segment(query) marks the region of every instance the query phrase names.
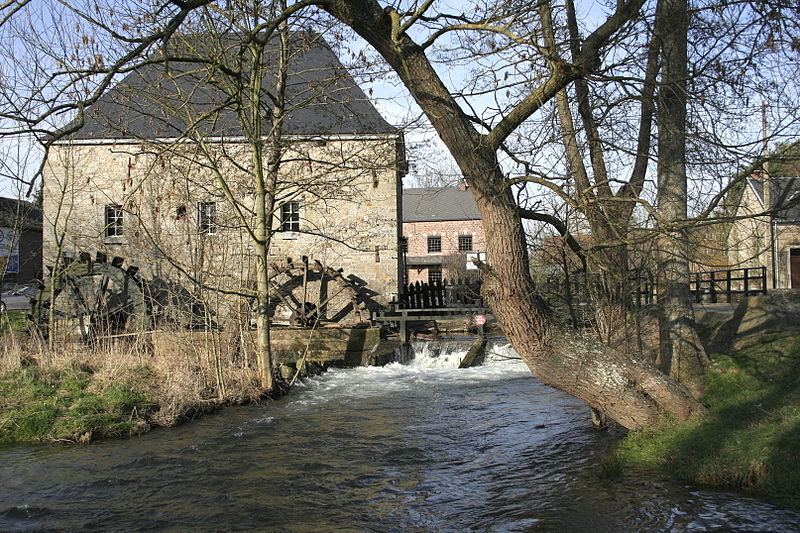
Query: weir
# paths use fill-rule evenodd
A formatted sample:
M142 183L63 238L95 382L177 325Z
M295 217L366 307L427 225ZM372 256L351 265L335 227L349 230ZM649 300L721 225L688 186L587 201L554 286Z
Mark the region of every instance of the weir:
M380 324L392 324L397 326L401 343L408 343L415 328L433 321L435 330L439 322L461 323L465 331L473 326L477 328L478 334L483 337L489 324L493 324L495 320L488 307L484 305L480 292L479 284L468 284L464 282L448 283L444 281L429 283L411 283L401 286L397 301L389 302L388 307L373 315L373 322Z

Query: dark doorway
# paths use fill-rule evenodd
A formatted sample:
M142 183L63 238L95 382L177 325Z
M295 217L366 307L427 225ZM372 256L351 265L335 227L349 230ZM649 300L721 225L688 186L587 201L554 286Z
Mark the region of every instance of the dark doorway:
M790 251L790 266L791 284L791 288L796 289L800 289L800 248L791 248Z

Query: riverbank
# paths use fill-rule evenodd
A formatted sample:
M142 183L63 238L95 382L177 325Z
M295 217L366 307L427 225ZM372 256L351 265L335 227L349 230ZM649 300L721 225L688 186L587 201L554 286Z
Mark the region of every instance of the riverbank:
M740 306L731 320L709 324L703 332L704 342L713 359L713 366L707 376L707 393L701 400L710 408L707 417L680 424L666 423L661 427L631 433L621 441L611 462L626 465L645 466L684 481L717 488L740 490L779 505L800 509L800 427L800 326L796 322L798 303L794 297L751 298L748 305Z
M48 353L24 331L27 326L21 312L4 313L0 331L0 444L43 442L67 442L84 443L101 438L130 436L143 433L154 427L169 427L227 405L250 403L265 398L265 391L259 387L256 369L248 360L227 357L220 353L218 339L210 337L207 342L176 348L174 353L155 352L120 342L104 348L89 349L81 344L59 349L58 353Z

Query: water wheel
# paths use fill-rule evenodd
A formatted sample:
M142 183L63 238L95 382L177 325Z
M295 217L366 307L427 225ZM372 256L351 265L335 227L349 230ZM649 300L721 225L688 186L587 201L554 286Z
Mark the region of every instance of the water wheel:
M116 256L109 262L105 254L98 252L93 260L88 253L81 253L77 261L65 259L60 270L52 273L34 308L34 318L43 334L54 334L56 330L68 336L78 334L85 342L93 342L101 338L149 330L149 322L144 283L137 277L138 267L123 268L124 259ZM52 317L58 324L49 324Z
M272 312L274 320L287 322L293 326L310 327L323 322L336 323L347 321L363 321L364 304L359 303L359 293L356 283L344 277L342 268L337 270L323 265L318 261L311 261L304 256L298 261L288 257L284 263L271 263L270 287L273 298Z

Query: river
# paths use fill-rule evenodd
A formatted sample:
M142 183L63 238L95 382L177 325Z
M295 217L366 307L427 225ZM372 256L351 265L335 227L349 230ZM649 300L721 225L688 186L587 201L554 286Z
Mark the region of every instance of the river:
M604 481L598 477L598 462L620 433L592 430L588 410L580 401L538 383L505 345L494 345L486 365L462 370L456 368L464 348L448 346L433 354L430 345L417 345L417 357L411 364L332 371L304 381L280 401L227 410L181 427L155 431L137 438L72 447L20 446L0 449L0 531L185 531L362 532L685 531L800 531L800 516L739 495L705 490L655 479L644 473L630 473L618 481Z

